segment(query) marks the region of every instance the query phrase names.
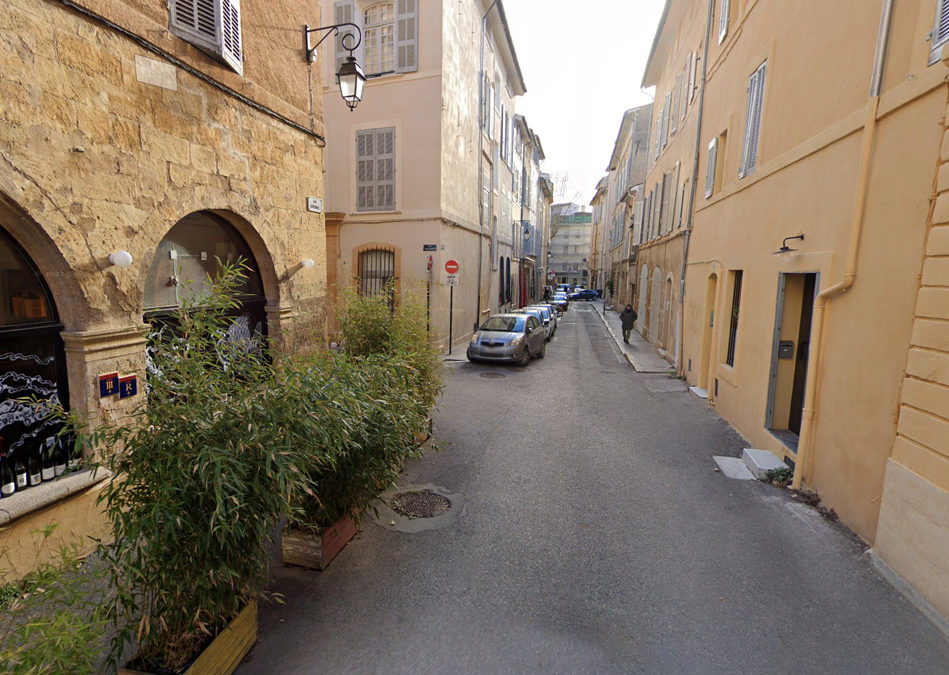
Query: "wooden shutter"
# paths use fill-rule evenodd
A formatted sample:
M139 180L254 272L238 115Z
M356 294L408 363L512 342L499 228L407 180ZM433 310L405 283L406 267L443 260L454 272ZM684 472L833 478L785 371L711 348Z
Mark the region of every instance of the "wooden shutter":
M661 128L661 144L663 149L667 145L668 141L669 121L670 117L672 92L668 92L665 97L664 105L662 113Z
M707 198L713 195L717 160L718 142L718 138L713 138L708 145L706 184L705 189L705 197Z
M678 185L680 170L680 162L676 162L675 168L671 174L672 179L670 185L670 201L668 222L670 231L677 228L679 223L676 218L678 199Z
M749 80L746 122L742 160L739 173L739 177L746 175L755 169L757 162L758 148L765 83L766 61L752 75Z
M375 210L375 164L374 160L375 136L374 130L356 131L357 198L357 211Z
M376 206L378 210L394 210L395 206L395 128L389 128L376 130Z
M719 29L719 35L718 39L719 43L723 42L727 34L729 26L730 0L721 0L721 11Z
M930 39L930 56L929 63L932 64L941 59L942 46L949 40L949 0L939 0L936 11L934 27Z
M696 86L698 77L697 74L698 63L699 61L697 52L690 54L689 79L689 102L693 101L696 91Z
M169 30L182 39L219 58L237 72L242 74L242 53L239 0L169 0Z
M396 47L397 51L396 72L414 72L418 70L418 7L417 0L396 0Z
M222 34L223 41L221 54L225 61L234 68L237 72L242 73L242 50L240 8L240 0L221 0Z
M671 117L670 125L673 132L677 130L678 126L678 122L680 115L681 98L682 78L682 73L678 73L676 77L675 84Z
M334 6L334 14L335 24L351 23L355 23L355 7L354 0L338 0ZM335 61L334 76L349 55L349 51L343 47L343 37L347 35L353 35L347 42L354 42L356 37L355 32L350 28L345 28L340 30L339 34L335 38Z

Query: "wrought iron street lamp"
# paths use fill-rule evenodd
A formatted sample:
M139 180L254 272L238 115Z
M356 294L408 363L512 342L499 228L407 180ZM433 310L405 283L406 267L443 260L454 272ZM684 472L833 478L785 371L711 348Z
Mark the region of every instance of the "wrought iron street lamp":
M305 49L307 61L311 63L315 60L316 50L329 36L339 35L341 27L352 27L356 32L355 37L352 32L345 32L340 39L343 49L349 51L349 55L341 65L336 75L342 98L352 112L362 99L366 77L363 70L357 62L354 53L362 41L362 31L355 23L343 23L323 27L311 28L307 25L304 26ZM310 45L310 35L314 32L326 32L315 45Z

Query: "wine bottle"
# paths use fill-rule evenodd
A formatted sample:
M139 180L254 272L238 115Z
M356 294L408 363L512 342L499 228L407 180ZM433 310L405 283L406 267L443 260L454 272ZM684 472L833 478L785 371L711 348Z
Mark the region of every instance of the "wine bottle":
M28 479L30 487L36 486L42 483L42 467L39 455L38 449L34 448L32 452L29 452L27 459Z
M64 439L60 437L55 438L54 459L54 470L55 476L59 476L65 472L67 467L67 451Z
M63 438L62 440L66 453L67 470L74 470L80 468L81 462L81 452L74 437L70 435Z
M3 458L0 462L0 495L7 498L16 492L16 478L12 464L13 460L12 456Z
M22 458L22 453L18 453L16 459L14 467L16 482L16 486L17 490L25 490L28 486L28 470L26 464Z
M40 443L41 451L41 476L43 481L50 481L55 478L54 459L54 449L55 437L50 437Z

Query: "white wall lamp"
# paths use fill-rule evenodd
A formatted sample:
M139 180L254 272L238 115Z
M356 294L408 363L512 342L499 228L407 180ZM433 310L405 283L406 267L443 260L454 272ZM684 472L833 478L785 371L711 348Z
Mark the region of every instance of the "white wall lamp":
M123 268L129 267L132 263L133 259L130 253L124 250L119 250L112 253L108 257L110 264Z
M362 32L358 25L351 23L343 23L323 27L311 28L307 25L304 26L305 49L307 62L311 63L315 60L316 50L328 37L339 34L341 27L352 27L356 32L356 36L351 32L344 33L341 38L341 47L349 51L349 55L341 65L336 73L341 95L347 106L353 111L362 98L366 76L354 57L354 52L362 42ZM315 45L310 45L310 35L314 32L326 32Z
M307 258L302 260L299 264L301 268L305 268L307 269L311 268L315 266L315 261L311 258Z

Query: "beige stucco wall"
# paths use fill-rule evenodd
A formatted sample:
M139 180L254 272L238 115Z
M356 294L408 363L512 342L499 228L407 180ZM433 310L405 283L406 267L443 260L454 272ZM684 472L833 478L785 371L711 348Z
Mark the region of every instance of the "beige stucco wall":
M785 6L747 2L733 21L724 46L712 45L702 144L727 129L722 188L711 199L697 198L687 283L684 368L690 383L698 383L703 355L703 334L712 309L716 318L712 332L710 394L716 409L755 446L795 457L765 426L779 273L818 273L821 290L842 280L858 183L858 170L879 16L877 12L855 13L842 4L824 3L804 20ZM867 188L866 209L854 287L827 305L821 369L814 371L820 337L811 334L808 377L818 377L812 464L804 479L846 523L869 542L875 539L885 466L895 432L895 410L916 303L917 271L924 240L944 103L943 72L928 68L916 45L916 34L901 20L893 25L889 54L911 70L885 78ZM766 57L768 65L757 170L741 180L737 176L742 148L748 77ZM729 270L744 270L735 367L724 365L731 297L728 286ZM801 233L807 238L790 244L797 251L774 256L784 237ZM706 281L713 272L718 279L714 306L705 306ZM706 154L701 155L698 185L704 185ZM838 38L846 26L846 47ZM833 58L835 68L820 67ZM718 397L711 390L718 379Z
M211 210L228 220L247 241L256 258L264 284L270 335L284 348L303 349L322 342L325 295L325 241L322 216L306 211L306 196L322 197L322 149L319 139L240 102L101 23L54 3L40 0L10 0L0 15L0 31L19 38L0 44L0 224L25 249L48 282L63 324L71 404L90 417L117 417L138 400L98 399L96 375L115 370L144 376L144 342L141 334L145 278L159 242L177 221L196 210ZM280 2L246 7L242 21L246 67L242 78L167 32L167 5L161 0L143 3L97 0L84 5L293 122L320 131L319 108L311 112L306 92L308 69L298 40L286 40L286 33L318 17L317 2ZM68 522L87 522L92 533L102 529L88 512L87 499L70 498L51 511ZM22 518L4 535L14 557L23 533L34 519ZM109 265L108 255L119 248L131 252L133 266L123 269ZM151 84L143 69L163 74L166 87ZM300 270L298 263L306 257L317 261L315 268ZM67 524L63 537L77 533Z

